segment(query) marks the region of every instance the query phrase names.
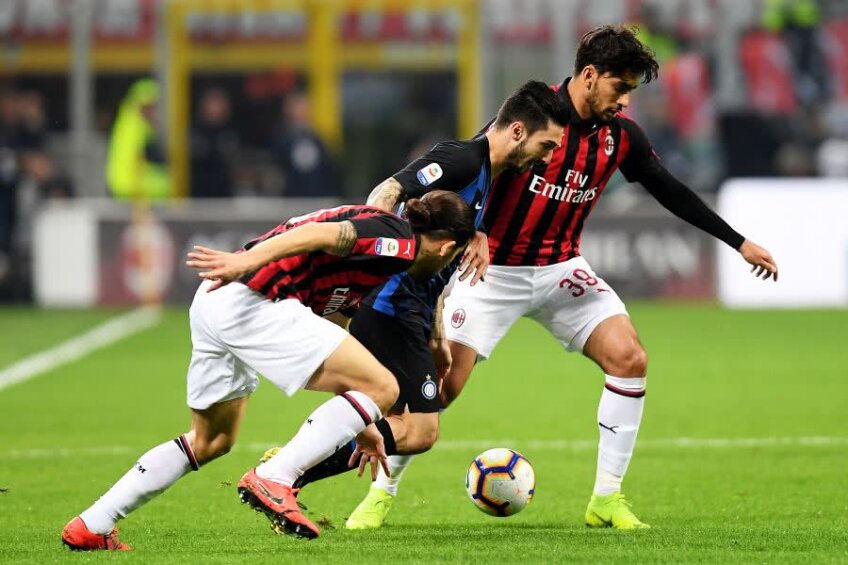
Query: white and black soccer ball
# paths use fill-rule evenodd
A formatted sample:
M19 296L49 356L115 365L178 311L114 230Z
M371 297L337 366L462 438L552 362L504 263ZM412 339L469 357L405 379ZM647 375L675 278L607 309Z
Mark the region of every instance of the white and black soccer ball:
M516 451L506 448L495 448L483 452L472 461L466 476L466 486L468 494L474 504L482 511L493 516L505 517L516 514L525 508L531 501L535 492L535 475L533 467L527 459Z

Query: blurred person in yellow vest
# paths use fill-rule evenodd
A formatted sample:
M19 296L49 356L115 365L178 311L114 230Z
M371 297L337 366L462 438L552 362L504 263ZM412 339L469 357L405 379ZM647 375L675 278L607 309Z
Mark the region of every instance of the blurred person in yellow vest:
M789 51L797 78L795 82L796 94L805 106L814 107L826 101L829 97L829 79L823 49L817 32L823 18L819 2L815 0L764 0L761 23L763 28L769 32L782 35Z
M674 32L667 23L663 21L662 15L657 7L652 5L644 5L640 11L638 20L635 24L637 28L637 38L642 44L647 46L654 52L656 60L661 64L665 64L678 56L679 52L679 42Z
M133 84L120 104L110 139L106 175L108 184L113 195L118 199L149 200L169 198L173 193L155 122L155 113L160 94L158 84L150 79L142 79Z
M762 22L764 28L773 32L778 32L790 25L809 28L814 27L820 23L822 18L817 0L764 0Z

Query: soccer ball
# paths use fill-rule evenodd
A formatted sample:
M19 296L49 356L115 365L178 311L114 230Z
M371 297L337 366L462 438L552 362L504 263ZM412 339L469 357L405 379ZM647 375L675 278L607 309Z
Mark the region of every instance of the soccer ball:
M529 461L518 452L505 448L496 448L485 451L473 460L466 475L466 486L468 494L472 501L481 511L494 516L504 517L516 514L525 508L531 500L535 491L535 473Z

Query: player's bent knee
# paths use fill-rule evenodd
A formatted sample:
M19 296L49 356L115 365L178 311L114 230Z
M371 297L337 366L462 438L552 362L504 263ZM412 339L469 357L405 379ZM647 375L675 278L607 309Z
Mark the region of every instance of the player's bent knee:
M367 386L362 387L361 391L369 396L380 409L382 413L386 414L396 401L400 393L399 386L393 374L384 368L380 371L375 371Z
M610 362L611 368L605 372L614 376L625 377L644 377L647 372L648 358L647 353L641 346L635 345L622 351L613 358Z

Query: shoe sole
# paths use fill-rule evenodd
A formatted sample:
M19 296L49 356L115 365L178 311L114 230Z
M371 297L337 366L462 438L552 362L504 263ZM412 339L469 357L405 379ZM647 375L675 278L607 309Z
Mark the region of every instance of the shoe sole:
M597 514L593 512L590 516L586 516L585 521L585 525L590 528L594 528L598 529L603 528L611 528L622 531L632 531L637 530L650 529L650 525L645 524L628 527L616 527L612 521L606 521Z
M66 540L67 539L62 538L62 544L69 548L70 550L75 551L86 551L90 549L79 546L73 544Z
M597 514L593 512L585 517L585 525L590 528L609 528L613 527L612 521L607 521L602 518Z
M62 544L68 548L72 551L77 551L81 552L88 551L129 551L120 549L100 548L101 547L92 548L75 545L68 541L64 538L62 538Z
M284 515L278 513L269 508L262 500L246 487L238 487L238 492L241 503L248 505L257 512L263 513L271 522L273 530L277 533L282 533L304 539L311 540L317 538L318 534L306 526L290 520Z

